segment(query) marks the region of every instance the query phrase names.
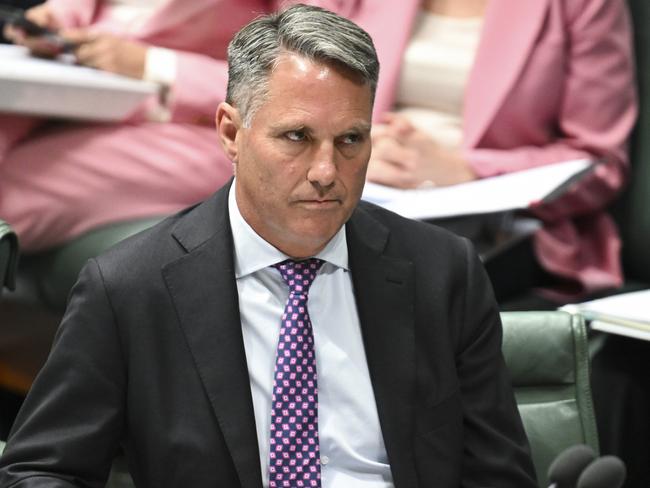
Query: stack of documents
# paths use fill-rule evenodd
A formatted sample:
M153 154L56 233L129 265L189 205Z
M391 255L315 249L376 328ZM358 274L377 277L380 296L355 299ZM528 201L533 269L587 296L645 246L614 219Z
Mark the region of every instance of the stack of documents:
M402 190L366 182L362 198L409 218L420 219L436 219L457 216L493 213L526 208L533 204L548 200L559 194L572 181L593 166L592 160L581 159L561 162L451 186L409 190Z
M26 48L12 45L0 45L0 111L54 117L81 119L100 121L119 121L129 116L146 98L157 94L159 89L158 84L130 78L111 73L65 63L58 60L50 60L40 59L30 56Z
M590 324L593 329L640 339L650 340L650 289L640 291L621 294L578 304L567 305L561 308L571 313L581 313Z

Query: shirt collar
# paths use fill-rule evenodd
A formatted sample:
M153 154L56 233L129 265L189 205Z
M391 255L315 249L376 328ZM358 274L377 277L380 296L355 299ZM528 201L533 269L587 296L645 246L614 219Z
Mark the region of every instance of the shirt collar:
M289 257L259 236L254 230L244 219L239 211L235 196L236 181L234 179L228 195L228 207L231 230L233 238L235 258L235 273L236 279L241 278L289 258ZM348 264L348 253L345 226L344 224L328 243L325 248L314 257L321 259L335 266L349 271Z

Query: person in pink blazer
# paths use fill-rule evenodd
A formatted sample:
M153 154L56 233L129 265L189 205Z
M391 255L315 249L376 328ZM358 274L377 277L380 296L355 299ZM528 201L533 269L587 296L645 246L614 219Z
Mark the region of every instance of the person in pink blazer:
M214 130L214 116L218 103L224 100L227 80L226 46L234 32L252 18L270 8L270 3L262 0L165 0L157 2L152 14L136 28L127 29L115 19L110 2L98 0L49 0L36 15L39 21L66 32L78 40L93 40L95 33L103 33L102 41L116 56L103 58L80 48L77 53L82 64L137 77L142 74L142 51L151 45L173 50L176 58L175 78L167 94L165 122L146 119L154 100L122 123L101 124L80 122L46 123L41 119L0 113L0 216L16 229L24 252L38 251L64 242L92 228L117 221L170 214L205 198L232 176L232 166L220 149Z
M462 171L450 176L446 184L473 178L482 178L566 160L588 158L596 164L588 177L570 187L566 194L552 203L534 206L534 213L543 220L543 228L535 235L534 246L538 261L545 270L565 281L568 286L562 290L573 295L621 285L623 279L619 257L621 245L615 224L604 210L622 188L627 174L628 163L626 143L637 114L630 25L624 0L538 0L531 2L516 0L491 0L486 3L480 40L464 94L462 148L449 159L462 162ZM421 2L417 0L390 2L367 0L319 1L319 4L350 16L373 36L382 66L374 113L376 121L383 122L394 105L402 60ZM381 179L370 164L369 179ZM424 166L432 161L425 151L421 155ZM431 146L432 153L440 160L438 148ZM566 298L567 294L555 294L556 298ZM428 168L439 174L440 168Z

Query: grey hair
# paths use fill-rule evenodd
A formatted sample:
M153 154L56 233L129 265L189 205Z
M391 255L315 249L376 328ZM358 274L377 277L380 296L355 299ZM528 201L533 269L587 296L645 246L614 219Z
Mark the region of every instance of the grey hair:
M229 74L226 101L239 110L245 127L249 127L253 116L268 94L269 79L281 55L288 52L295 53L313 61L330 64L351 73L369 85L374 99L379 72L379 61L370 35L354 23L330 11L317 7L299 4L279 12L259 17L242 28L234 37L228 47Z

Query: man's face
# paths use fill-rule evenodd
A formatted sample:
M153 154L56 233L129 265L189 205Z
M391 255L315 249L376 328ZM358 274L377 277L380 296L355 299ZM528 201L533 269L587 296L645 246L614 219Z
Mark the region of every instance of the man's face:
M334 66L315 63L295 54L284 54L270 77L268 96L254 115L249 128L244 128L238 118L235 140L230 154L235 164L237 202L243 217L261 237L291 257L301 258L313 255L320 251L348 219L360 199L371 149L369 132L372 108L371 89Z

